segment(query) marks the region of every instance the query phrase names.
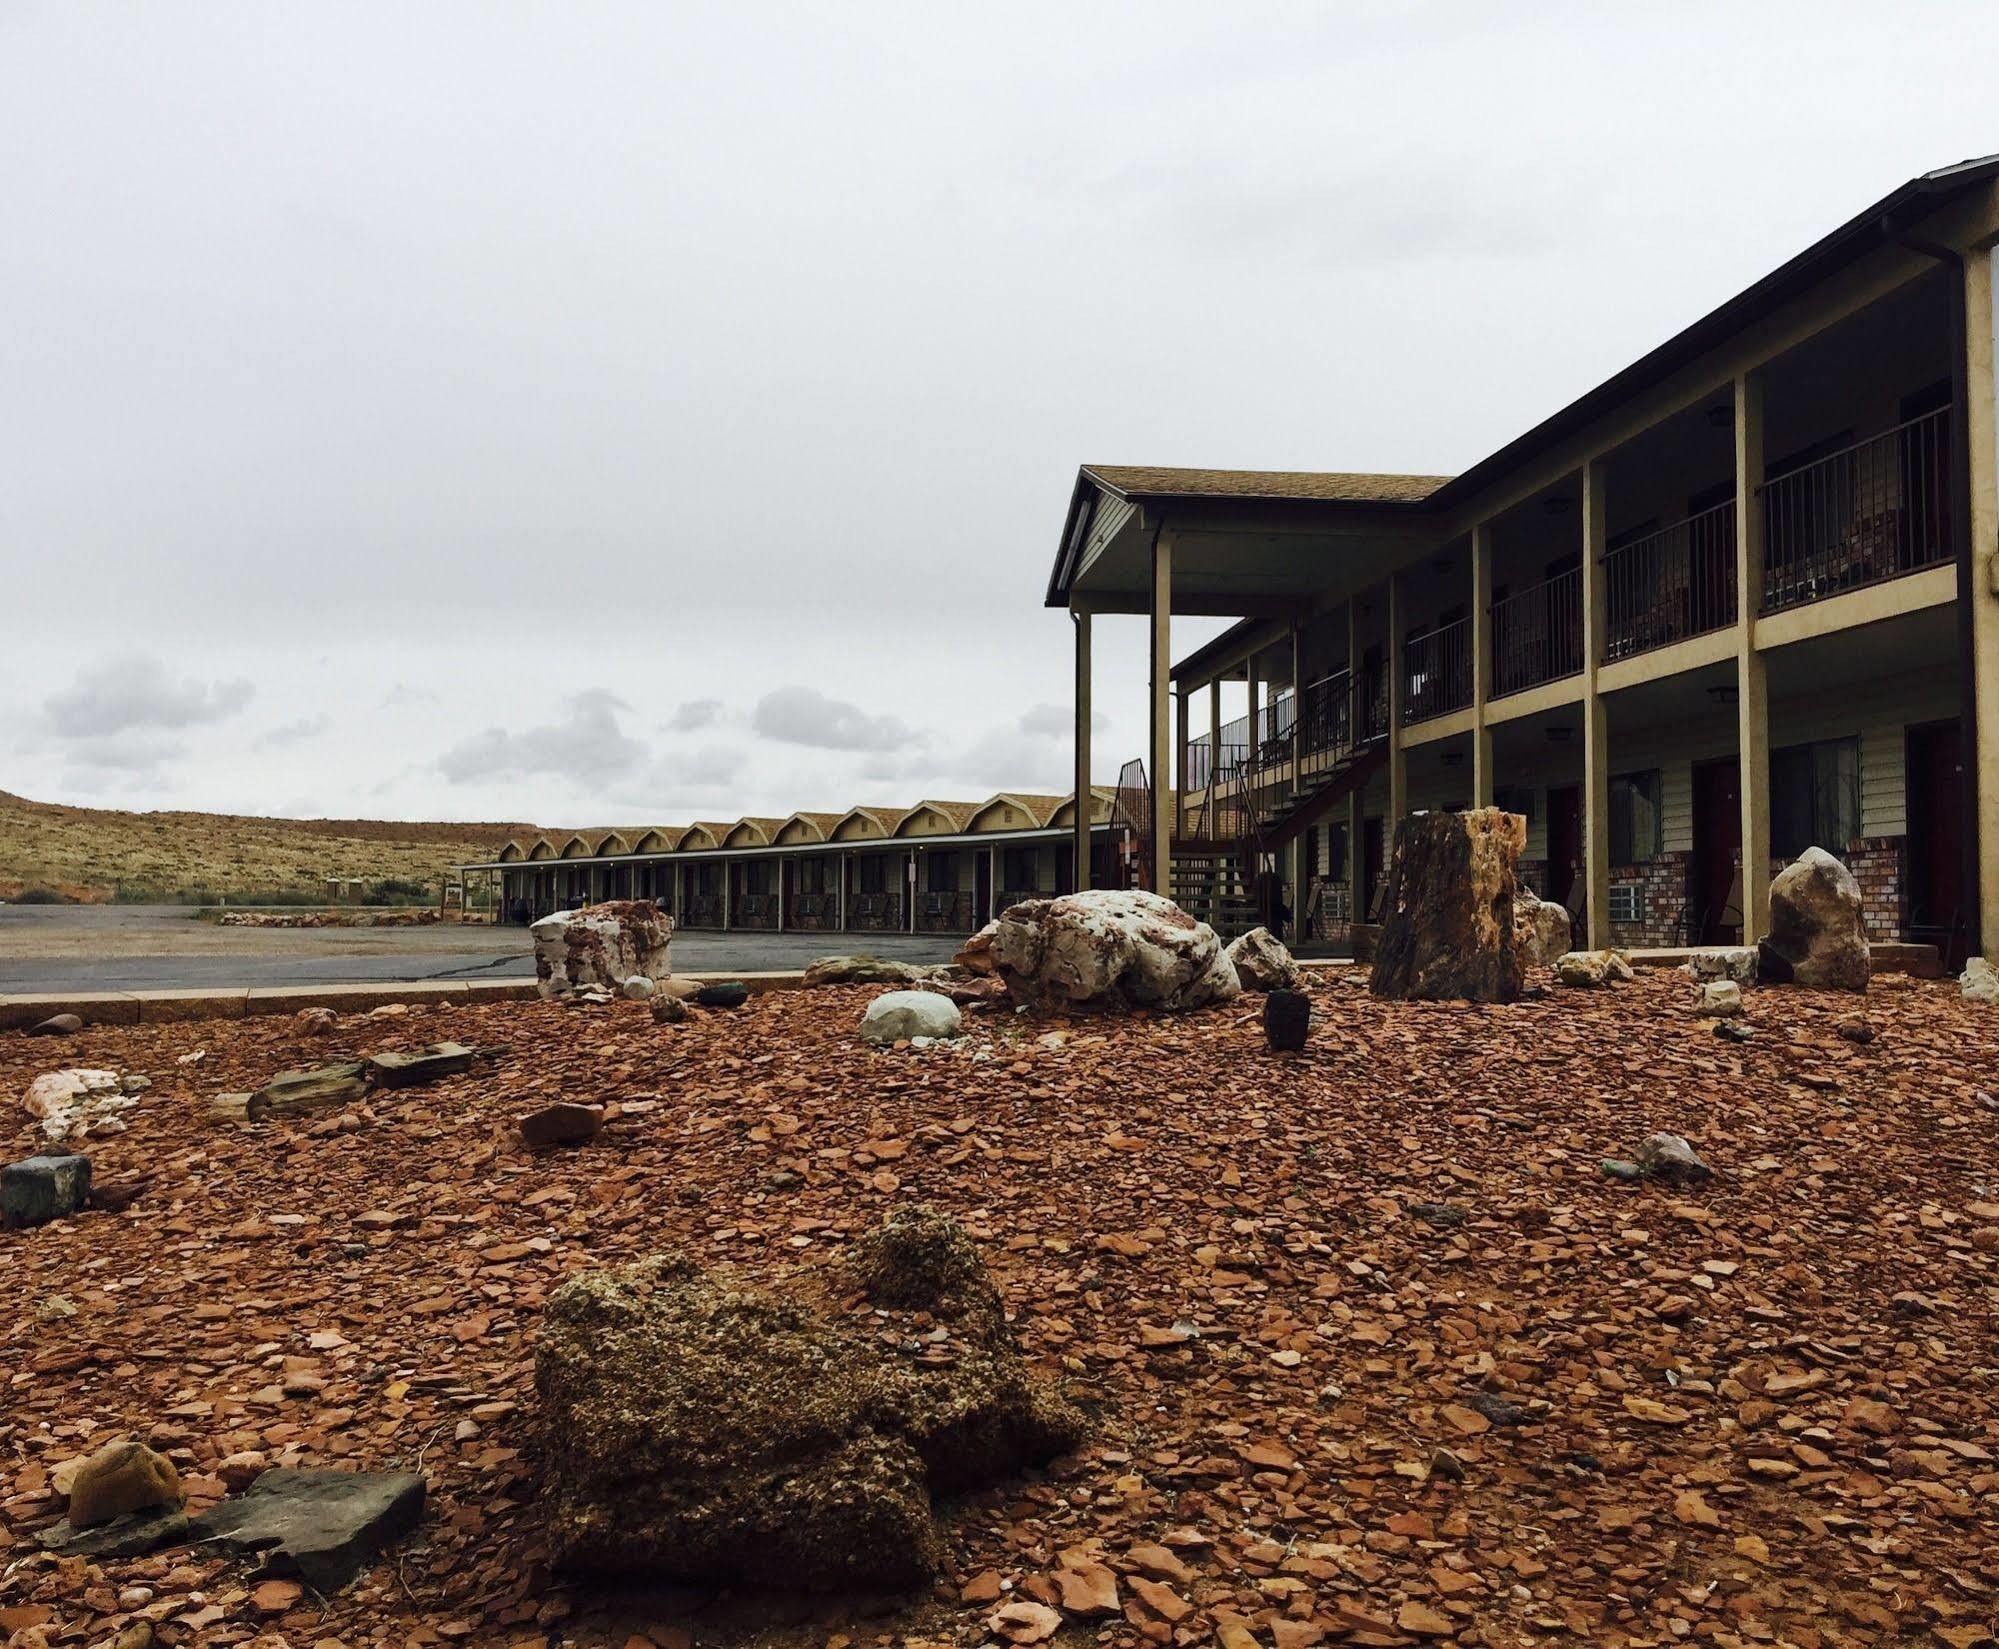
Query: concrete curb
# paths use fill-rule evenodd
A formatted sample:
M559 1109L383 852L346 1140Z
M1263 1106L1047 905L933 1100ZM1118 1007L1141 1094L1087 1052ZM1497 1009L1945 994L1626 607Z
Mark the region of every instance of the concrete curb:
M534 980L500 980L333 984L193 990L116 991L92 993L37 993L0 996L0 1032L24 1030L56 1014L73 1013L88 1026L150 1025L284 1015L319 1006L338 1012L364 1012L384 1004L426 1005L435 1003L472 1005L538 999ZM701 984L741 980L752 995L802 987L802 971L679 973L672 977Z

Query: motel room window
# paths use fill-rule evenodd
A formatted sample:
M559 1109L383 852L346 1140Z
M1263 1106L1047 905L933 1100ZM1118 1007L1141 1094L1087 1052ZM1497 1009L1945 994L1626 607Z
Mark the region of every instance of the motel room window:
M1788 861L1813 844L1835 854L1843 854L1860 834L1859 738L1850 737L1787 747L1770 753L1771 815L1771 846L1773 855Z
M955 893L958 889L958 866L956 853L946 853L925 854L925 861L927 866L925 888L929 893Z
M714 897L720 892L719 875L720 866L712 863L704 863L697 866L696 879L697 893L704 897Z
M856 866L858 891L866 895L878 895L887 892L886 872L889 856L884 854L870 854L859 857Z
M1004 891L1030 891L1038 889L1038 850L1032 847L1016 847L1003 850L1002 861L1002 882Z
M1661 773L1655 770L1612 776L1609 786L1610 853L1612 864L1624 866L1655 858L1662 851L1661 798Z
M771 867L768 861L750 861L745 864L743 870L743 888L746 895L754 897L768 895L771 890Z
M826 892L825 860L817 858L806 858L797 862L795 886L799 894L816 896Z

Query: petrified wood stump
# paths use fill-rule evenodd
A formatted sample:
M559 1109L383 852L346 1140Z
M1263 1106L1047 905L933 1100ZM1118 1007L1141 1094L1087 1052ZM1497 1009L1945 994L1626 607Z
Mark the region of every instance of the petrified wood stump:
M1522 966L1515 938L1513 905L1516 863L1525 841L1525 819L1496 808L1456 813L1416 813L1401 820L1396 829L1382 929L1371 974L1371 993L1382 998L1503 1002L1516 999L1522 984Z

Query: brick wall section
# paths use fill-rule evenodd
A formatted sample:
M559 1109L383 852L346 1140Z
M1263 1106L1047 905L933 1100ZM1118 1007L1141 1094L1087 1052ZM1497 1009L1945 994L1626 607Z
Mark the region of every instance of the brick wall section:
M1894 836L1856 839L1842 856L1861 886L1864 919L1869 937L1877 939L1900 938L1906 921L1902 893L1907 884L1906 865L1906 837Z
M1686 852L1669 852L1634 865L1611 868L1612 887L1634 884L1641 886L1641 918L1634 922L1612 923L1613 944L1620 947L1655 948L1686 943L1682 919L1687 904L1692 855Z

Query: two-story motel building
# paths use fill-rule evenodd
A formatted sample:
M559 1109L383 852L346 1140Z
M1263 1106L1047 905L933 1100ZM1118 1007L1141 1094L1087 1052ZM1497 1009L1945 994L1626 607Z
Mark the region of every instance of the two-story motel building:
M1075 624L1077 774L1090 774L1090 624L1099 612L1150 617L1150 774L1174 776L1140 794L1143 874L1239 928L1244 868L1275 867L1318 927L1373 911L1393 821L1414 808L1500 803L1528 817L1525 882L1578 912L1591 945L1715 942L1763 932L1771 870L1813 842L1842 855L1861 878L1874 937L1927 940L1960 954L1999 934L1999 452L1995 445L1993 244L1999 237L1999 156L1917 177L1583 397L1455 478L1084 466L1075 484L1046 598ZM1174 613L1238 618L1219 639L1174 663L1170 623ZM1223 722L1222 684L1246 683L1251 713Z

